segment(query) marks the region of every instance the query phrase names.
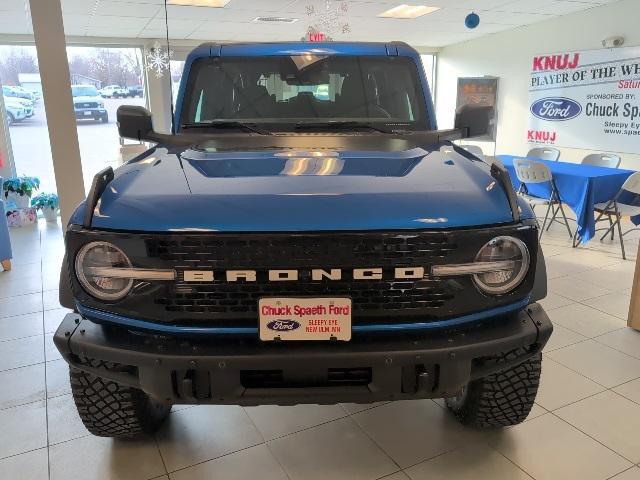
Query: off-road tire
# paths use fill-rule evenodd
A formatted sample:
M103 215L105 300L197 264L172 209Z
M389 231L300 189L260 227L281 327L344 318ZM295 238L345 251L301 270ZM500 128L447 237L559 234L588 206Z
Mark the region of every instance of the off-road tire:
M479 428L505 427L519 424L526 419L532 408L537 394L541 371L541 354L537 354L525 362L500 372L470 382L459 396L445 400L447 406L463 424Z
M169 413L172 406L155 401L141 390L120 384L104 378L70 367L70 377L72 393L80 418L89 432L97 436L106 437L134 437L138 435L155 433Z

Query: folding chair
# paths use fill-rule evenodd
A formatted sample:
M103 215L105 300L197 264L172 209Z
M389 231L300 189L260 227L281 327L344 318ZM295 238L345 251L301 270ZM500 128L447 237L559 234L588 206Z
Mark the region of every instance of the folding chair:
M517 193L527 201L534 210L536 205L547 205L547 209L542 226L540 230L540 238L545 230L545 225L547 232L553 222L557 221L564 224L567 228L570 237L573 237L563 206L558 189L548 166L542 163L529 160L517 159L513 163L517 178L520 182L520 186ZM549 183L551 193L548 199L539 197L529 194L527 185ZM564 223L557 219L558 211L563 215ZM549 220L550 213L552 213L551 219ZM547 227L547 220L550 221Z
M610 222L610 226L601 238L601 242L611 231L611 237L613 240L614 227L617 227L623 259L626 259L623 236L639 228L633 228L623 233L621 226L621 217L626 216L631 217L640 215L640 206L624 203L624 196L621 202L621 197L627 193L631 194L635 200L640 194L640 172L636 172L628 178L614 198L608 202L604 202L594 205L594 210L600 213L596 219L596 223L604 216L608 217Z
M581 163L584 165L589 165L605 167L612 168L619 168L622 159L618 156L613 154L600 153L598 154L590 154L584 157Z
M537 147L530 150L529 151L526 156L532 158L538 158L544 160L553 161L557 161L559 158L561 153L559 149L548 147Z

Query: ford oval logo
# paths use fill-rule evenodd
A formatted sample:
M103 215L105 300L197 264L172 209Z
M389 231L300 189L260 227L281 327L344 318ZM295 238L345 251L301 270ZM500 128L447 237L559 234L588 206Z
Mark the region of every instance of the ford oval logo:
M544 120L555 121L563 121L572 119L578 116L582 110L582 106L574 100L562 97L549 97L538 100L531 105L530 112L536 117Z
M268 323L267 328L274 331L292 331L298 329L301 325L300 323L294 320L276 320Z

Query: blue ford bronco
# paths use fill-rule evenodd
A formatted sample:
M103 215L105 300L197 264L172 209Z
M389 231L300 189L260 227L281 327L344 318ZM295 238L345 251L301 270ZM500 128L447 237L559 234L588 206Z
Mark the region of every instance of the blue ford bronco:
M97 174L86 200L75 210L66 231L66 256L60 276L60 302L70 310L54 336L55 344L70 366L71 387L78 411L89 432L102 436L129 436L156 431L174 404L285 405L446 398L449 409L465 424L480 427L509 426L525 420L535 400L541 369L541 352L553 329L538 301L546 296L546 274L536 220L530 208L517 197L501 164L474 156L451 141L485 133L492 121L491 109L470 107L456 111L456 129L437 130L430 92L418 52L403 43L272 43L268 44L204 44L193 51L186 61L171 134L155 132L150 113L142 107L122 106L118 112L119 135L153 144L149 150L113 171L110 167Z

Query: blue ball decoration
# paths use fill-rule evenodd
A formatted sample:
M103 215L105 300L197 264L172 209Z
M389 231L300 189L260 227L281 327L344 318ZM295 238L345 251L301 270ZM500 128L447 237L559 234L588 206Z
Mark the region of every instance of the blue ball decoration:
M480 22L480 18L478 14L474 13L471 13L466 16L465 20L465 24L467 28L472 29L476 28L479 24Z

